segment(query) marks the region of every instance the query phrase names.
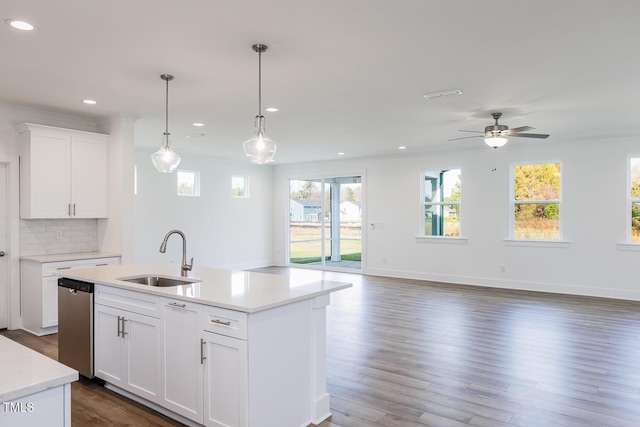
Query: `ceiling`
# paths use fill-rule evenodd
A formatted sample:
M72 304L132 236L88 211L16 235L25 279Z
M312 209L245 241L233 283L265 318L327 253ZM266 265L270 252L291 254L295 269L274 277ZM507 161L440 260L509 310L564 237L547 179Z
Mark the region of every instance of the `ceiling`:
M640 57L638 52L640 4L637 0L521 0L334 0L312 1L290 0L92 0L0 0L0 19L24 19L38 26L35 32L19 32L2 23L0 30L1 73L0 102L15 105L96 118L118 114L136 118L136 147L159 148L165 125L165 82L159 78L164 72L175 76L169 87L169 129L175 151L243 160L242 142L251 136L258 107L258 55L250 47L257 42L270 46L262 57L262 107L277 106L281 111L265 114L268 135L279 144L274 164L357 157L411 155L438 150L478 148L484 144L480 138L446 142L465 135L459 129L480 130L493 123L490 112L503 112L500 122L510 127L533 126L536 132L552 134L547 140L516 138L510 145L537 144L640 137ZM463 94L426 100L423 93L459 89ZM80 100L94 98L98 104L87 107ZM206 124L200 128L193 127L194 121Z

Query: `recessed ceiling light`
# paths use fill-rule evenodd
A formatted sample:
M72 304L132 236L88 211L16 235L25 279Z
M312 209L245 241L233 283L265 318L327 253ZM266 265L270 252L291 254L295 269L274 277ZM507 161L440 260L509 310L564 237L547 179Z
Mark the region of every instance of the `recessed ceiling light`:
M12 27L19 30L27 31L31 31L35 29L36 27L28 22L20 20L12 19L7 19L5 22Z
M346 153L342 152L338 152L337 154L338 156L342 156Z
M398 149L400 150L404 150L408 147L404 146L399 146Z
M207 135L204 133L195 133L197 134L192 134L184 136L187 138L199 138L204 137Z
M89 99L84 99L82 102L89 105L95 105L97 102L95 100Z
M265 111L270 112L278 112L279 110L279 108L275 107L269 107L265 108Z
M449 96L454 95L460 95L463 93L459 90L455 89L456 90L448 90L429 93L422 94L425 99L430 99Z
M191 125L198 127L202 127L205 125L202 123L196 122Z

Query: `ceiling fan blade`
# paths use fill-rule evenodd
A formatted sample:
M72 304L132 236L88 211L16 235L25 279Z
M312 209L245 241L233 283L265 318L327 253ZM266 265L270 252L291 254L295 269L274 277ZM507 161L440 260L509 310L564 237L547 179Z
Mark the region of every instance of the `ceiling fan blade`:
M478 135L476 136L472 136L464 137L449 139L446 141L453 141L465 139L476 138L482 137L485 135Z
M458 130L461 132L479 133L483 134L486 132L480 131L464 130Z
M538 138L543 139L549 137L549 135L547 134L540 134L522 133L515 133L508 136L511 137L521 137L534 138Z
M523 126L521 127L513 128L508 131L508 133L519 133L535 129L535 128L528 126Z

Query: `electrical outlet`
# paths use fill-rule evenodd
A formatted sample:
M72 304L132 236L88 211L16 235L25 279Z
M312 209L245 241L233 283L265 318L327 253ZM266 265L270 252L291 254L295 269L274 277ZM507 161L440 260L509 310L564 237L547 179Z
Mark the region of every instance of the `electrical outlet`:
M57 240L61 240L63 237L63 232L61 231L56 231L55 234Z
M501 273L505 273L506 271L506 266L502 265L504 266L500 266L500 271Z

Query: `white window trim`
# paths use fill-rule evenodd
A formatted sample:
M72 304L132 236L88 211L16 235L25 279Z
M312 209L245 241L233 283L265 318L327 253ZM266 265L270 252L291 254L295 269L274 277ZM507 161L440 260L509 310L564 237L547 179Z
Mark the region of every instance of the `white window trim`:
M514 162L510 164L509 175L509 225L508 238L503 240L507 245L534 246L561 247L568 246L570 242L564 239L564 228L563 224L564 212L563 206L564 188L564 168L561 160L551 160L547 161L532 161ZM554 203L558 203L560 215L559 218L559 235L558 239L551 240L533 239L519 239L514 237L514 227L515 229L514 217L515 205L516 205L514 190L514 171L515 167L525 165L553 164L551 163L558 163L560 166L560 199L555 200L533 201L521 201L516 204L529 204ZM543 243L551 243L551 245L543 245ZM531 244L518 244L521 242Z
M239 199L246 199L250 198L249 191L249 180L248 176L244 175L232 175L231 180L232 185L231 188L231 192L232 198ZM242 178L244 182L244 194L240 196L234 195L233 192L233 179L235 178Z
M636 245L640 245L640 242L632 242L631 216L632 206L633 203L640 203L640 198L631 198L631 159L640 159L640 154L627 156L627 169L626 178L627 182L626 189L626 198L627 202L626 215L626 242L624 242L624 246L628 245L632 247ZM632 249L628 248L624 249L620 249L622 244L618 244L618 249L623 250L640 250L640 249Z
M444 170L446 169L432 168L424 168L420 170L420 193L419 197L420 205L420 211L419 234L415 237L415 241L421 243L442 243L463 244L467 244L467 238L463 237L463 230L461 218L463 209L462 200L459 202L430 202L429 205L458 205L460 214L459 236L439 236L425 235L425 206L428 204L424 202L425 186L425 171ZM460 170L460 185L462 190L462 167L452 167L445 170Z
M196 170L192 170L178 169L176 172L176 194L180 197L200 197L200 173ZM195 194L184 194L179 192L179 187L178 176L180 172L185 173L189 173L193 174L194 178L194 188Z

